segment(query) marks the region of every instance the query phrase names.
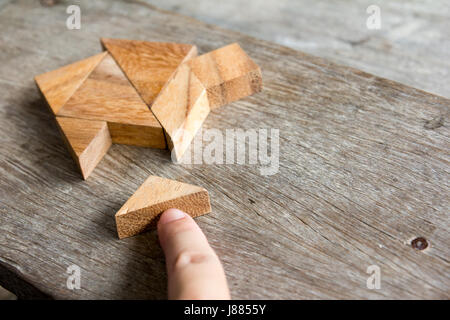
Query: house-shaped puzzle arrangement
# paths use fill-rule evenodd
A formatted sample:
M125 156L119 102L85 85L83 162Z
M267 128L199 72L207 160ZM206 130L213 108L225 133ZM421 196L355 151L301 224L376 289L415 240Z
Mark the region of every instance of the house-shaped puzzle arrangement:
M156 148L168 148L173 151L176 159L180 159L197 131L211 110L259 91L262 85L260 69L236 43L199 56L195 45L185 44L102 38L101 42L106 51L96 55L61 68L35 77L36 83L43 94L56 118L58 124L84 179L88 177L110 147L114 143Z

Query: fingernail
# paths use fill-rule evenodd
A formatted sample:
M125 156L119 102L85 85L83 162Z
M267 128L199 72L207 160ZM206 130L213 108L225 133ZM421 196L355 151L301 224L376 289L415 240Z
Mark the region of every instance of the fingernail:
M177 220L184 218L186 215L184 212L178 209L172 208L173 209L169 209L164 212L163 213L159 221L160 224L164 224Z

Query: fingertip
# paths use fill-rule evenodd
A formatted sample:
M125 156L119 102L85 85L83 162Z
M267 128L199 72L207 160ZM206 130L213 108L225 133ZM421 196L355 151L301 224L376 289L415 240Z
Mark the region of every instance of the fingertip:
M172 208L163 212L158 222L158 237L166 259L166 267L168 275L168 296L172 299L216 298L225 299L229 299L229 292L224 271L219 259L210 246L204 234L191 216L181 210Z
M163 212L158 222L158 225L164 225L173 221L179 220L184 218L188 215L186 213L180 210L175 208L171 208Z

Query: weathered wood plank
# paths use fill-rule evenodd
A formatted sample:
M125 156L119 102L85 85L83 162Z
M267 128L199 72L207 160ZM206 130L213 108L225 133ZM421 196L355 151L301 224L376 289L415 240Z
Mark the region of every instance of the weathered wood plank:
M267 0L262 2L258 0L248 0L244 2L237 0L224 1L219 4L206 0L187 1L175 0L140 0L159 7L193 17L199 20L280 44L343 64L450 98L450 32L450 3L446 0L435 0L429 3L419 0L404 1L400 0L383 1L363 0L341 1L316 0L312 2L308 0ZM378 5L381 13L381 28L377 30L367 28L366 23L370 15L365 11L370 5Z
M65 5L42 7L30 1L17 1L1 7L0 60L0 207L0 284L24 297L37 295L36 290L56 298L164 298L166 294L164 260L154 232L119 241L115 233L114 213L151 173L204 187L211 195L212 213L197 220L224 263L233 298L449 298L450 239L449 234L449 141L448 118L450 101L418 90L274 44L201 23L193 19L161 11L144 4L103 1L82 1L82 30L66 30ZM262 69L264 88L261 93L211 112L205 123L205 128L280 128L279 173L262 177L256 165L173 165L167 151L114 145L87 182L81 180L61 139L54 121L34 85L33 76L97 53L101 36L188 43L195 43L203 53L237 41ZM381 290L368 290L366 268L374 263L382 269ZM73 264L81 267L81 290L70 290L66 288L67 267ZM423 251L414 250L409 242L418 235L427 238L431 246Z

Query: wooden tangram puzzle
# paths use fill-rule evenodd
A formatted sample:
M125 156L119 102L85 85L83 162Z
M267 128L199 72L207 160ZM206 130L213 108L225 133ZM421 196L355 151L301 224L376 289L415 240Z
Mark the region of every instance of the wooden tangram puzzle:
M107 51L34 78L56 118L59 126L84 179L88 177L110 147L112 143L136 145L144 147L167 148L173 151L176 159L181 158L195 134L211 110L259 91L262 85L260 69L247 55L238 44L233 44L197 57L196 46L187 44L152 42L104 38L100 40Z
M159 148L169 148L177 161L181 158L211 110L260 91L262 86L261 71L237 43L232 44L197 57L196 45L102 38L101 43L105 51L101 53L58 69L35 77L36 82L55 117L68 147L85 180L89 176L113 143ZM174 182L178 187L171 184L171 180L154 177L150 177L152 189L170 186L174 189L171 196L141 200L129 200L116 216L120 236L124 237L138 233L151 224L155 215L169 204L183 206L179 203L174 203L175 199L182 199L197 203L194 208L188 205L186 210L193 216L209 212L209 199L205 190L197 187ZM144 208L148 214L130 214ZM125 221L122 229L119 225L119 221Z

